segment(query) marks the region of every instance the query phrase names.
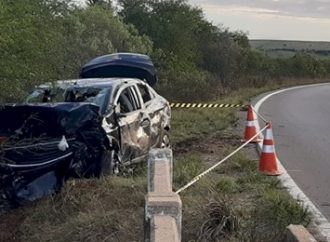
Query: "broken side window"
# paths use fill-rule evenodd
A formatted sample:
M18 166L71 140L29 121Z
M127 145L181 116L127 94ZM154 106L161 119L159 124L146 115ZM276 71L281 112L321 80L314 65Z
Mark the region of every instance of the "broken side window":
M148 89L147 86L140 84L136 85L138 86L140 92L144 103L145 103L151 100L152 99Z
M138 101L138 100L134 95L132 91L131 87L126 87L120 94L117 104L118 105L120 106L120 112L123 113L128 113L139 109L141 106Z

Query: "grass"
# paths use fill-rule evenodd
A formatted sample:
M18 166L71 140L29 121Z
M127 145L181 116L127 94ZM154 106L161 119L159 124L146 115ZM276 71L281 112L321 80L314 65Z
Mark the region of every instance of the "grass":
M264 176L257 172L257 162L248 159L245 151L239 153L210 173L180 195L183 201L183 226L182 237L184 241L281 241L285 227L291 223L299 223L307 225L309 221L309 216L306 210L298 205L285 191L276 178ZM15 210L9 214L0 217L0 241L22 241L26 242L49 241L143 241L144 197L146 193L146 166L141 166L129 177L105 177L99 180L73 180L67 183L60 193ZM172 141L174 153L174 188L178 189L204 170L233 150L240 144L240 137L236 132L239 119L237 109L225 108L221 109L173 109L172 130ZM223 103L248 103L249 98L271 89L268 88L238 90L229 96L215 101Z
M144 198L146 191L146 180L142 177L123 178L117 177L106 177L99 180L74 180L66 184L63 190L58 195L38 201L26 207L19 208L9 215L6 215L5 222L2 218L0 223L1 233L0 241L29 241L33 242L42 241L57 241L55 242L75 241L140 241L143 236L143 227L141 224L144 214ZM8 224L8 221L13 221L17 224Z
M184 185L193 178L202 172L205 168L205 164L203 164L202 158L199 156L193 154L189 154L188 156L181 157L177 160L175 160L174 165L174 174L173 178L174 184L174 190L178 189L179 187Z
M211 201L206 205L205 210L204 218L205 222L202 224L198 233L198 241L221 241L230 239L233 235L237 233L239 229L239 216L230 204L235 201L230 201L226 199L221 198L217 200Z
M181 109L179 110L175 110L173 114L174 120L173 118L172 127L179 127L172 133L172 138L175 143L184 142L189 139L193 139L197 140L210 133L217 132L223 130L228 127L228 123L232 123L236 121L235 115L228 110L221 110L221 112L210 112L210 110L205 109L187 110Z
M274 241L282 241L285 229L289 224L302 224L306 226L309 224L310 217L306 209L302 207L293 199L288 194L275 177L269 177L258 173L256 161L252 161L245 158L242 152L238 157L234 157L224 165L209 174L198 183L181 194L183 202L183 241ZM187 178L192 173L188 171Z
M177 144L181 142L186 142L189 140L196 140L201 139L208 135L220 133L229 127L237 125L238 118L236 114L238 109L228 108L213 109L211 108L180 108L182 109L173 108L172 113L173 118L172 121L172 131L171 135L173 145ZM213 100L214 103L218 103L241 104L239 103L247 104L250 98L269 89L270 87L257 89L253 88L248 88L236 91L224 98L217 100ZM273 86L274 90L277 86Z

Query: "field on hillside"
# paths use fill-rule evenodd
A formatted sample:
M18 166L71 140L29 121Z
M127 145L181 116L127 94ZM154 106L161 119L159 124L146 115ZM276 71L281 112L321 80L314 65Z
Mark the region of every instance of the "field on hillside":
M297 41L275 40L250 40L250 44L252 48L265 52L268 56L273 57L279 57L288 58L294 56L297 52L302 52L310 54L315 57L320 58L330 58L330 42L324 42L302 41Z

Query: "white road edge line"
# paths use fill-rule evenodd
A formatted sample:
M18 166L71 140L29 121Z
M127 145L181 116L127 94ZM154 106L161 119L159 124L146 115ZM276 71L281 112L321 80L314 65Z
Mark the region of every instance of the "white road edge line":
M286 187L288 191L294 199L298 200L303 206L307 207L310 212L312 213L313 219L318 228L321 235L325 237L330 242L330 223L326 218L320 211L304 193L298 186L292 178L279 160L278 159L279 168L283 171L282 175L278 177L284 187ZM329 83L323 84L317 84L300 86L284 89L277 91L273 92L269 94L257 101L257 103L253 106L258 113L262 104L269 98L277 94L291 90L309 87L328 85ZM256 124L256 130L260 130L259 120ZM258 144L259 152L262 148L262 142Z

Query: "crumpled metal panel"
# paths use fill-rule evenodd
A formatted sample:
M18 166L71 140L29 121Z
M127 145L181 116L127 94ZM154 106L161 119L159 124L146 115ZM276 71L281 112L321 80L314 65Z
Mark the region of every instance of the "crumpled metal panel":
M146 157L150 148L159 147L161 146L162 139L165 129L170 129L170 117L171 119L170 109L167 101L161 97L158 96L148 103L145 109L140 111L140 113L134 113L130 118L125 118L121 120L121 127L125 126L129 126L131 128L122 128L122 132L123 136L121 140L122 140L124 149L123 150L125 160L129 159L134 160ZM145 124L150 123L147 125Z
M161 144L164 131L170 129L170 125L171 113L170 107L167 101L161 97L156 97L156 99L149 104L146 108L146 111L149 115L151 120L151 148L160 147Z
M160 147L165 130L170 129L170 108L168 102L163 98L155 94L154 98L148 102L145 108L122 115L116 114L113 108L108 115L102 116L97 105L84 103L52 103L28 105L4 105L0 110L0 117L0 192L15 205L30 201L55 192L61 188L65 180L71 177L85 177L98 176L101 171L101 156L106 149L114 149L120 151L120 161L125 164L136 162L147 156L151 147Z
M101 126L102 117L98 114L99 108L93 104L72 103L56 104L5 106L0 110L0 117L7 117L0 119L0 136L4 138L0 145L0 190L2 190L3 195L15 205L19 204L25 201L30 201L55 192L60 189L66 179L70 177L86 177L98 175L100 171L100 157L105 147L107 136Z
M143 126L143 122L147 122L148 117L141 111L138 111L127 114L127 116L119 119L119 123L121 138L121 142L122 160L129 162L139 158L143 156L148 152L150 145L150 130L149 125Z
M169 104L165 99L159 96L157 96L149 102L148 102L145 108L133 112L117 115L117 117L112 117L110 122L103 121L103 127L111 141L112 138L118 142L119 151L120 149L121 160L124 164L128 164L137 162L146 157L151 147L160 147L162 140L162 135L164 134L164 130L170 128L170 119L171 117Z

